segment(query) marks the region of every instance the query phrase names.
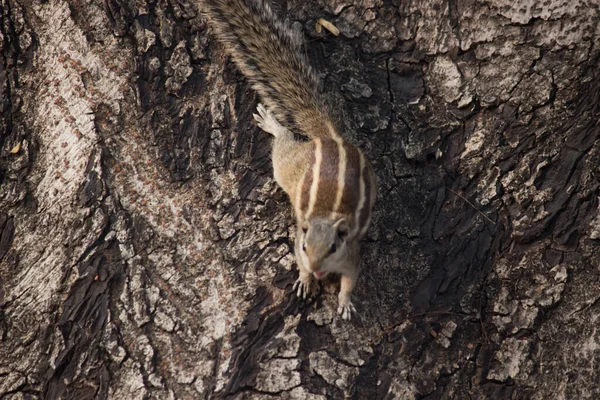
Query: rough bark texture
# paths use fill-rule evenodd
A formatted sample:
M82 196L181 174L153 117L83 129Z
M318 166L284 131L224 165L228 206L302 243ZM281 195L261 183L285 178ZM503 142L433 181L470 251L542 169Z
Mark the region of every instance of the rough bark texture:
M257 128L251 118L257 99L211 35L192 0L152 1L139 0L65 1L0 0L0 398L142 399L146 398L319 399L348 397L358 399L475 398L592 399L600 397L600 259L599 170L600 160L600 10L597 1L467 0L357 0L277 1L277 7L306 37L306 51L347 123L347 136L372 159L380 184L373 225L363 246L363 271L353 298L359 314L348 324L336 316L336 279L326 282L316 300L303 304L290 293L296 274L293 257L293 218L285 195L274 185L270 163L270 137ZM340 28L341 36L315 32L315 21L323 16Z

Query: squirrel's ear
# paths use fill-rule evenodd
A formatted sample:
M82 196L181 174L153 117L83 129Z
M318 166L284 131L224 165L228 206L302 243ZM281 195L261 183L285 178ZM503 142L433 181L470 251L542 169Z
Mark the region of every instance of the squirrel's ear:
M336 229L338 237L341 239L345 238L348 232L349 228L349 226L346 219L344 218L339 219L334 225L334 229Z

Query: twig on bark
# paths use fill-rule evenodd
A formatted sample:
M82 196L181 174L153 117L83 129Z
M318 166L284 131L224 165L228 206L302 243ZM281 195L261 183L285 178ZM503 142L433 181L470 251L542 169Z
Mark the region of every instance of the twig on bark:
M496 225L497 224L488 217L481 211L471 202L463 196L455 191L451 189L447 188L447 190L448 190L454 194L462 199L474 209L484 218L488 221L494 225Z

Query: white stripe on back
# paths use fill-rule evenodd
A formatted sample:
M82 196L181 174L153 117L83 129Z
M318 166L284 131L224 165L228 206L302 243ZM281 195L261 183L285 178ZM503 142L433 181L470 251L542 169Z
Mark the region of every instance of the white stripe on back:
M319 183L320 172L322 160L322 144L320 139L315 139L314 141L316 146L315 149L315 164L313 168L313 180L311 184L309 202L308 207L305 218L310 218L314 208L317 199L317 195Z
M338 212L340 207L345 187L346 181L346 169L347 165L346 152L343 146L343 140L339 137L335 139L338 146L339 159L338 164L338 178L336 192L336 197L333 210L334 214Z

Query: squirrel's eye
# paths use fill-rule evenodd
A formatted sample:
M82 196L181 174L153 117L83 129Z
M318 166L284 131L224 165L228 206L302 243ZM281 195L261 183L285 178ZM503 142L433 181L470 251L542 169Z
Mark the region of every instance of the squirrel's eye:
M306 234L308 229L306 227L302 227L302 230L304 234Z
M337 249L336 245L335 243L331 245L330 249L330 253L335 253Z
M305 242L302 246L302 249L305 253L306 251L306 244Z

